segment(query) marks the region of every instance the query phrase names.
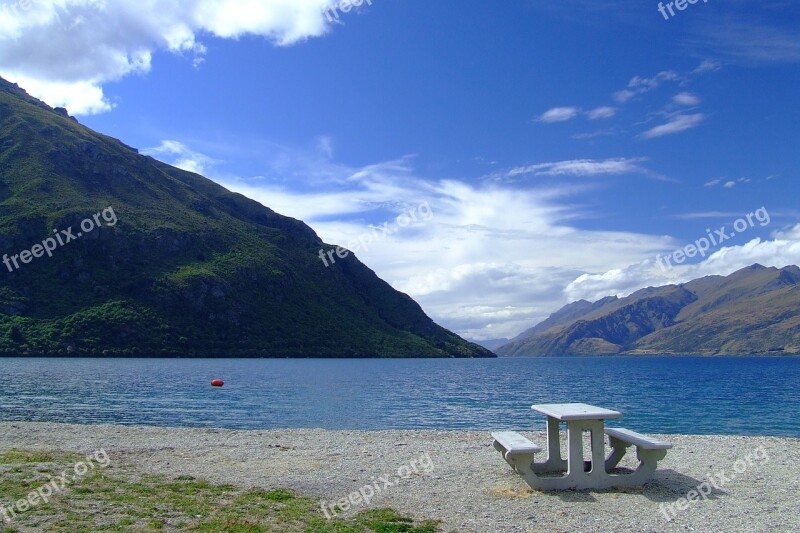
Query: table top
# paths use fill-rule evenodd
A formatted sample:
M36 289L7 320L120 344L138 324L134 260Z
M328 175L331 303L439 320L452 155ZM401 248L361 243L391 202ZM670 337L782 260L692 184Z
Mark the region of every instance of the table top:
M612 419L624 417L622 413L604 408L582 403L568 403L564 404L540 404L531 406L533 410L545 415L562 421L579 420Z

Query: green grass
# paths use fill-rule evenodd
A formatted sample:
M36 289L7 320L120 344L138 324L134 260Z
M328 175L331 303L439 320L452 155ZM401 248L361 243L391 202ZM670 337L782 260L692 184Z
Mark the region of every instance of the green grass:
M271 532L346 533L433 533L437 531L437 523L429 520L421 522L388 509L367 510L349 518L325 519L317 499L301 496L287 490L244 489L230 485L217 485L187 476L172 477L139 474L129 465L113 465L106 468L93 470L84 478L51 499L17 515L11 524L0 526L0 533L17 533L19 528L73 533L145 531L179 531L249 533ZM8 507L65 470L71 469L78 455L60 452L12 450L0 455L0 504Z
M54 461L54 455L49 452L12 449L4 453L0 454L0 464L17 464L40 463L48 463Z

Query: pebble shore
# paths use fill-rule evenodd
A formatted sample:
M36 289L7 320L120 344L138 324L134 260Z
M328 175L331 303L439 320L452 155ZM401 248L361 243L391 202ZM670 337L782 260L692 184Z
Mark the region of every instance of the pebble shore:
M712 531L733 532L772 531L779 532L800 531L800 439L769 437L659 435L674 445L651 482L641 488L546 493L531 490L492 447L489 432L445 431L329 431L316 429L258 430L251 431L41 423L0 423L0 452L14 448L75 451L86 454L104 448L113 463L134 465L138 471L174 477L184 475L245 487L286 488L331 504L357 492L375 493L368 505L358 501L346 514L372 507L391 507L400 512L441 521L443 532L615 532ZM691 492L705 481L715 481L718 486L705 498L693 498ZM524 433L540 445L546 442L544 433Z

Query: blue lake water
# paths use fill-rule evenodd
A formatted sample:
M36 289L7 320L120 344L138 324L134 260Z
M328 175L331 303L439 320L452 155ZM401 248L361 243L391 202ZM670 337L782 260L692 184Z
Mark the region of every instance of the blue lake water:
M0 359L0 420L256 429L267 428L387 429L544 429L544 419L529 410L532 403L584 402L620 410L626 416L619 424L639 431L657 433L768 435L800 437L800 358L599 357L595 358L522 358L483 360L355 360L17 359ZM223 378L224 388L211 388L210 379Z

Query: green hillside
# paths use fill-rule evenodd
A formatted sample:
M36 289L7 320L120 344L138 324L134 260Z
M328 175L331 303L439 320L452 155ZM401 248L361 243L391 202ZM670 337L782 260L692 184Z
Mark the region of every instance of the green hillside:
M115 140L86 128L60 110L52 109L0 78L0 254L5 254L0 269L0 355L283 357L492 357L492 353L436 325L411 298L394 290L352 255L326 269L317 254L324 245L310 228L201 177L158 162ZM80 224L87 219L95 228L84 233Z

